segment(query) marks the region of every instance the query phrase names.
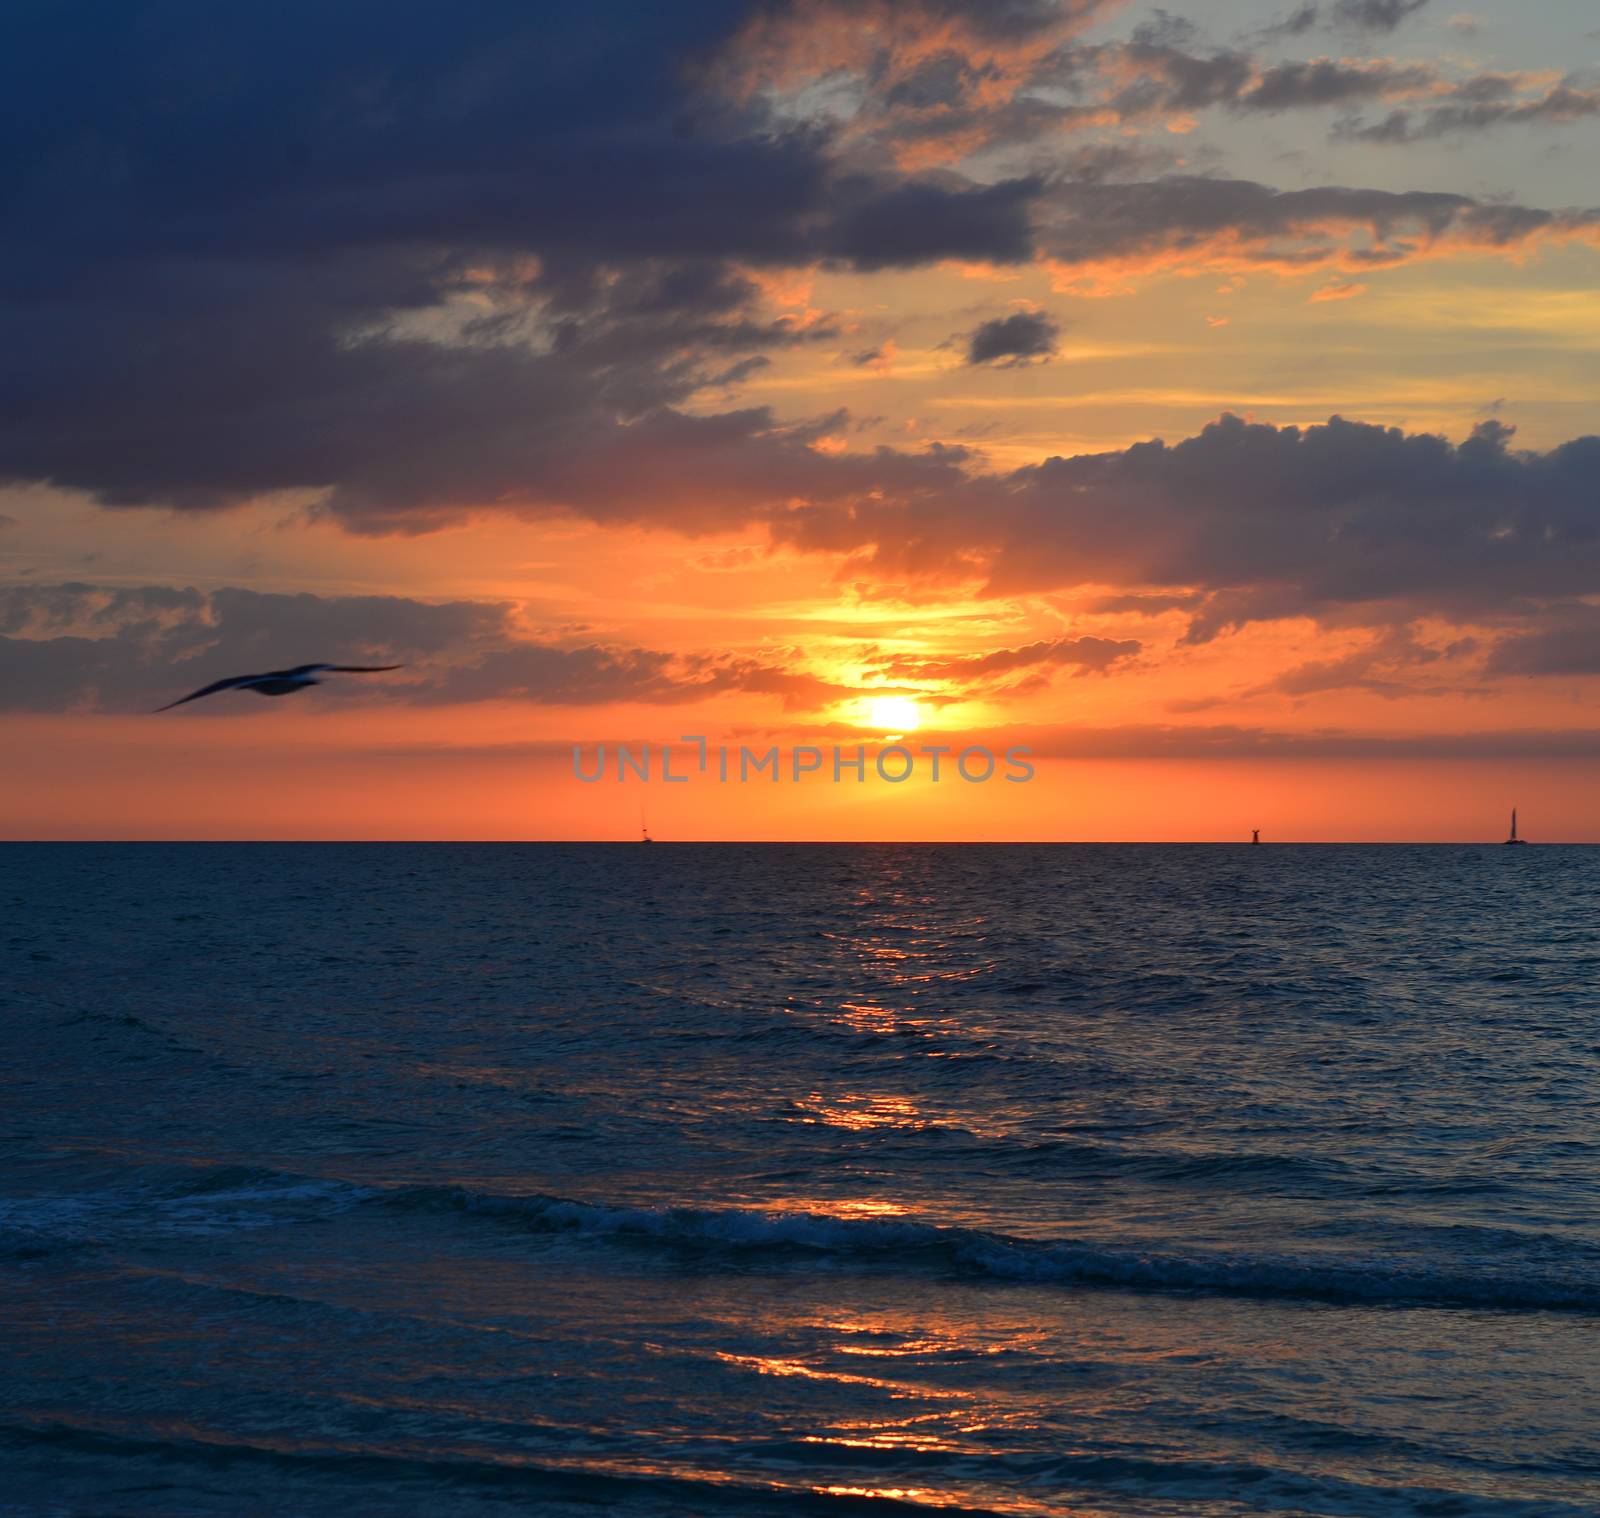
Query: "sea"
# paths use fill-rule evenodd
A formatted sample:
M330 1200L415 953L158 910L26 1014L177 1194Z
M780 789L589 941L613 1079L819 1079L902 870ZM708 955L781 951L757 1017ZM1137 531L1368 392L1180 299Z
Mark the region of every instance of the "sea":
M169 1518L984 1514L1135 1518L1578 1518L1600 1514L1600 850L1576 847L703 845L14 844L0 855L0 1518Z

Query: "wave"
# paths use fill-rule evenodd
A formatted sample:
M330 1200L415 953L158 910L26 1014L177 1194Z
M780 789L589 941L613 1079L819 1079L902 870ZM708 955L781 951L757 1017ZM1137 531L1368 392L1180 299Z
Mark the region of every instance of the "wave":
M1351 1254L1238 1253L1020 1237L990 1230L896 1218L844 1217L821 1212L730 1208L621 1206L544 1194L514 1195L450 1185L385 1186L223 1165L91 1192L0 1201L0 1253L25 1259L62 1249L181 1236L199 1237L312 1222L361 1208L488 1219L545 1235L567 1234L618 1247L664 1251L700 1269L805 1269L808 1265L1075 1288L1312 1301L1355 1305L1600 1313L1600 1276L1591 1247L1541 1235L1526 1242L1542 1251L1538 1266L1491 1263L1504 1249L1486 1250L1460 1262Z
M656 1497L699 1512L940 1514L944 1518L984 1518L1060 1512L1059 1497L1092 1492L1138 1498L1151 1511L1249 1499L1252 1512L1338 1515L1342 1518L1425 1518L1444 1513L1469 1518L1581 1518L1593 1510L1557 1499L1475 1494L1429 1486L1387 1486L1248 1463L1096 1452L940 1456L936 1451L884 1451L828 1442L782 1440L732 1446L739 1468L705 1462L705 1452L644 1448L610 1457L447 1442L379 1444L328 1437L290 1441L195 1427L186 1434L28 1419L0 1424L0 1449L45 1451L54 1457L111 1457L123 1465L138 1457L206 1467L214 1480L269 1469L344 1479L367 1501L378 1488L389 1499L424 1492L436 1503L442 1487L485 1489L610 1506ZM908 1490L906 1479L937 1484ZM1003 1491L998 1510L984 1498Z
M128 1239L214 1235L304 1221L342 1211L374 1199L379 1194L371 1187L244 1166L216 1166L181 1172L174 1180L138 1179L93 1190L0 1199L0 1252L21 1259Z
M371 1499L373 1482L382 1482L387 1497L424 1496L429 1506L437 1501L442 1483L609 1506L658 1496L679 1504L692 1500L695 1512L848 1513L927 1514L930 1504L885 1493L834 1490L690 1466L677 1469L658 1461L634 1467L555 1457L532 1458L521 1452L378 1447L334 1442L288 1445L223 1436L165 1437L52 1423L0 1423L0 1445L120 1460L143 1456L203 1465L220 1474L266 1468L339 1476L358 1484L361 1499ZM940 1518L1003 1518L990 1508L940 1502L935 1506Z
M1600 1276L1575 1272L1451 1269L1436 1263L1311 1255L1150 1250L1073 1241L1032 1240L984 1230L897 1220L845 1218L819 1213L727 1209L618 1207L545 1195L517 1197L450 1187L415 1187L393 1190L381 1200L389 1207L429 1211L448 1210L495 1218L542 1232L567 1232L625 1245L663 1249L715 1264L826 1263L880 1270L935 1272L958 1277L1040 1285L1331 1302L1342 1304L1600 1313Z

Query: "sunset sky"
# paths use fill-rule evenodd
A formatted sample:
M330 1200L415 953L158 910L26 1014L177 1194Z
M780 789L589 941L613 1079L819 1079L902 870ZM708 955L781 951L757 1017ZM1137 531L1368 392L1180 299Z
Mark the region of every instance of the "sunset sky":
M668 838L1239 839L1498 839L1514 803L1533 839L1600 841L1600 446L1594 414L1600 371L1600 16L1590 0L1260 0L1161 7L1117 0L728 1L14 5L5 14L0 409L0 831L11 837L636 838ZM571 748L688 736L759 747L883 741L1032 747L1033 783L578 783ZM273 700L231 692L154 716L151 710L214 678L316 660L405 666Z

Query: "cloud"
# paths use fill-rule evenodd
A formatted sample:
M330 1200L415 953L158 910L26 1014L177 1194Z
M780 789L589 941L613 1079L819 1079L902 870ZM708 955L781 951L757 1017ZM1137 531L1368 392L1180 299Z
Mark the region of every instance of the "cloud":
M867 271L954 259L1006 264L1027 261L1033 253L1031 206L1043 187L1040 179L1028 176L988 186L956 187L932 181L911 182L885 188L873 181L847 182L840 187L841 203L827 230L816 241L817 252Z
M1594 113L1594 90L1576 74L1552 88L1546 74L1490 73L1460 77L1452 62L1338 58L1268 61L1239 48L1196 51L1195 33L1160 12L1123 42L1093 43L1071 38L1019 68L978 67L968 55L950 51L928 58L918 74L891 85L880 56L854 58L847 88L833 75L810 77L809 88L828 86L839 142L863 162L952 171L979 154L1001 163L1004 151L1028 148L1035 163L1047 155L1052 171L1040 194L1043 208L1079 174L1063 144L1114 127L1129 129L1158 125L1179 133L1191 131L1204 110L1243 115L1352 109L1387 104L1395 108L1377 122L1343 119L1332 126L1335 139L1400 143L1505 124L1577 121ZM1390 30L1419 7L1361 0L1355 5L1307 6L1263 35L1268 38L1300 35L1325 23L1343 32ZM1134 142L1133 151L1153 154L1158 147ZM792 82L796 102L804 98L804 86Z
M92 710L142 712L217 678L314 661L405 664L380 684L348 683L320 694L321 701L384 701L426 705L514 699L543 705L586 706L620 702L678 705L736 692L777 697L786 709L809 708L860 695L859 689L827 681L796 665L725 654L706 655L591 643L539 641L520 629L514 602L425 602L401 597L281 595L228 587L205 593L189 588L154 586L124 588L67 583L0 587L0 707L18 711ZM205 707L208 713L254 711L260 703L233 701Z
M1067 40L1121 7L1126 0L801 0L755 5L731 44L716 56L715 67L739 97L765 90L791 93L825 77L868 77L879 94L915 108L950 104L976 86L1013 86L1025 80Z
M424 602L401 597L277 595L232 588L203 592L179 586L29 585L0 587L0 706L9 711L101 711L143 713L215 678L321 659L405 665L380 683L345 682L319 694L318 705L360 703L429 705L508 700L568 708L627 703L674 707L734 694L774 699L786 712L816 713L866 694L905 694L940 703L979 694L1010 699L1042 690L1062 671L1076 678L1119 673L1152 651L1143 639L1072 634L969 655L866 654L869 685L844 683L810 669L800 649L780 649L762 656L653 649L571 637L557 641L528 634L513 602ZM1306 696L1342 689L1391 697L1484 690L1507 676L1600 676L1600 608L1581 600L1522 596L1483 616L1498 627L1491 639L1422 637L1393 596L1377 609L1392 625L1345 652L1296 664L1246 695ZM1178 611L1235 625L1253 616L1306 614L1305 597L1236 602L1199 592L1106 598L1094 610L1152 615ZM256 712L257 702L229 701L205 709L223 715ZM1434 667L1444 673L1418 685L1415 674ZM1339 607L1322 609L1338 623Z
M673 655L663 651L598 646L564 647L527 643L491 650L469 664L453 667L436 679L426 691L426 699L443 703L512 699L555 705L583 706L625 701L677 705L717 693L715 683L681 676Z
M659 484L665 475L636 459L643 444L665 440L674 462L747 477L777 424L752 412L688 416L684 407L707 387L735 383L765 351L829 336L827 324L767 314L753 271L826 261L873 270L956 258L1014 262L1031 256L1032 179L984 183L844 165L824 128L777 119L762 101L734 103L693 83L692 65L724 50L751 12L735 0L537 8L489 0L441 26L427 8L355 3L334 22L307 0L264 11L177 0L157 11L105 11L86 35L75 11L35 7L7 12L0 44L17 61L0 149L13 166L8 208L30 231L0 251L0 343L29 359L0 376L0 478L83 488L106 505L213 509L283 491L320 495L322 512L367 530L424 530L478 511L610 510L586 489ZM928 16L1003 46L1058 18L1056 6L931 7ZM649 490L672 520L678 492Z
M963 685L986 685L1019 672L1069 668L1075 675L1106 674L1114 665L1138 656L1144 646L1136 640L1113 640L1092 635L1040 641L1023 647L994 650L990 653L950 658L926 658L910 655L895 655L875 660L881 673L892 677L922 681L933 680L953 681Z
M1098 586L1126 587L1096 612L1185 616L1189 644L1212 640L1254 622L1306 616L1347 625L1398 627L1429 616L1514 639L1552 632L1550 641L1510 646L1492 667L1504 673L1554 659L1587 624L1570 607L1600 584L1600 515L1591 484L1600 465L1600 437L1581 438L1544 452L1514 450L1512 429L1491 419L1460 442L1337 418L1317 427L1282 427L1225 416L1196 435L994 473L966 448L819 453L801 435L768 426L759 415L693 420L687 440L656 426L647 447L571 477L596 501L615 493L664 507L676 489L688 524L755 514L775 543L837 558L839 579L913 588L965 586L992 597ZM271 596L248 591L116 590L25 585L0 595L0 632L19 642L78 637L77 663L16 679L48 704L93 697L140 705L181 673L196 686L218 675L317 659L407 663L411 698L477 699L492 691L527 695L561 688L561 671L610 691L631 680L641 700L738 688L806 698L791 665L742 666L727 656L699 670L609 648L575 661L570 647L538 651L517 631L510 603L424 603L385 597ZM1132 640L1074 638L979 657L964 673L978 679L1037 665L1099 670L1141 651ZM47 658L37 650L11 648L12 661Z
M825 124L853 160L906 170L954 169L977 153L1010 146L1047 145L1052 172L1060 173L1062 137L1071 133L1097 133L1107 126L1160 122L1176 127L1191 113L1206 109L1285 111L1432 93L1446 77L1438 66L1324 59L1267 66L1240 49L1196 51L1199 33L1193 25L1161 10L1134 28L1127 42L1089 42L1080 36L1082 20L1111 6L1057 9L1057 23L1000 41L932 16L919 4L858 6L810 4L764 12L782 19L748 31L723 62L735 99L777 99L795 117Z
M1393 32L1405 21L1425 8L1430 0L1336 0L1330 11L1330 18L1334 24L1354 29Z
M1271 112L1347 105L1355 102L1408 94L1430 87L1435 77L1431 69L1418 66L1401 66L1382 61L1359 63L1322 59L1284 64L1265 69L1229 101L1238 110Z
M892 374L899 352L897 344L891 339L873 347L848 356L848 362L854 367L867 369L876 374Z
M1153 12L1151 18L1139 24L1132 33L1132 40L1137 44L1156 47L1182 47L1190 45L1200 37L1199 28L1192 22L1158 7Z
M1342 729L1287 731L1228 724L1132 724L1123 726L1012 730L994 735L994 743L1027 743L1034 758L1107 758L1238 759L1288 758L1338 760L1452 760L1600 759L1600 729L1498 729L1418 733L1372 733Z
M1129 614L1151 617L1158 617L1176 610L1191 610L1197 603L1198 597L1192 593L1169 594L1136 592L1099 597L1089 603L1088 610L1096 613Z
M1456 639L1442 649L1421 641L1410 626L1392 628L1347 653L1334 658L1310 660L1285 671L1261 689L1265 692L1299 697L1339 690L1358 690L1390 699L1409 698L1420 694L1443 695L1459 687L1421 687L1404 677L1409 671L1463 659L1477 651L1477 639Z
M1270 30L1272 34L1286 36L1299 35L1322 26L1348 31L1390 33L1428 5L1430 0L1333 0L1333 4L1325 5L1319 0L1308 0Z
M1553 609L1547 626L1505 639L1496 646L1487 662L1490 675L1533 677L1583 677L1600 675L1600 606L1582 602Z
M1059 324L1044 312L1020 311L1006 317L989 320L978 326L968 337L966 363L973 366L984 365L1007 367L1035 359L1047 359L1055 353L1060 330Z
M1056 459L1001 475L972 472L929 491L784 512L771 518L775 537L796 547L851 556L841 574L978 585L988 595L1008 595L1085 585L1192 594L1190 639L1203 641L1250 622L1357 608L1388 623L1428 613L1456 617L1503 613L1523 601L1552 601L1587 594L1600 580L1600 511L1590 482L1600 465L1600 437L1582 438L1543 453L1513 451L1511 428L1488 420L1462 442L1335 418L1318 427L1280 427L1226 416L1176 445L1155 441L1108 453Z
M1521 79L1513 75L1482 75L1459 84L1440 101L1421 109L1396 109L1374 123L1354 120L1339 127L1341 137L1391 146L1478 132L1505 125L1563 125L1600 116L1600 91L1570 80L1527 94Z
M315 661L364 663L423 662L447 654L458 654L509 636L511 607L504 603L427 603L398 597L286 595L227 588L205 593L189 588L151 586L123 588L67 583L0 587L0 691L10 709L59 710L89 707L136 711L219 677Z
M1323 58L1263 65L1247 52L1224 50L1203 55L1137 35L1129 45L1079 50L1072 65L1081 89L1093 84L1096 74L1113 86L1095 102L1095 110L1118 122L1126 123L1219 107L1238 112L1280 112L1296 109L1318 109L1377 99L1402 98L1438 90L1442 77L1434 66L1397 63L1382 59L1359 61Z
M1321 61L1262 68L1243 54L1192 57L1170 17L1127 44L1092 46L1083 34L1116 0L764 0L609 0L603 7L482 0L462 12L353 0L333 18L309 0L264 9L175 0L157 7L10 7L0 19L0 49L15 63L0 133L14 236L0 252L0 482L50 482L114 507L208 511L276 496L360 532L423 532L488 513L648 523L697 533L760 520L792 501L824 509L876 491L892 499L965 477L955 452L824 460L815 447L832 422L739 405L725 394L775 352L839 338L828 314L773 308L773 275L821 266L876 272L950 261L1044 265L1066 289L1118 289L1142 275L1204 267L1350 274L1467 251L1516 255L1543 243L1600 236L1600 217L1430 194L1329 186L1288 192L1250 181L1158 172L1166 157L1142 144L1062 141L1064 134L1206 105L1255 112L1412 96L1417 69ZM1050 135L1049 168L962 172L973 151ZM1046 355L1040 317L972 341L994 363Z
M1600 241L1600 211L1551 212L1482 202L1446 192L1372 190L1326 187L1283 192L1253 181L1175 175L1140 183L1076 184L1040 213L1040 251L1064 288L1122 288L1133 277L1175 268L1261 269L1295 276L1329 269L1364 273L1449 253L1511 251L1544 240Z

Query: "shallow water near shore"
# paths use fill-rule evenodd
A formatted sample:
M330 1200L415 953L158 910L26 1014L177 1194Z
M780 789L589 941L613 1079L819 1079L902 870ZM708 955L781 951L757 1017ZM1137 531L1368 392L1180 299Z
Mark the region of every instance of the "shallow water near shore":
M1583 847L636 845L9 845L0 850L0 1515L384 1515L957 1512L1058 1515L1580 1516L1600 1511L1600 856Z

